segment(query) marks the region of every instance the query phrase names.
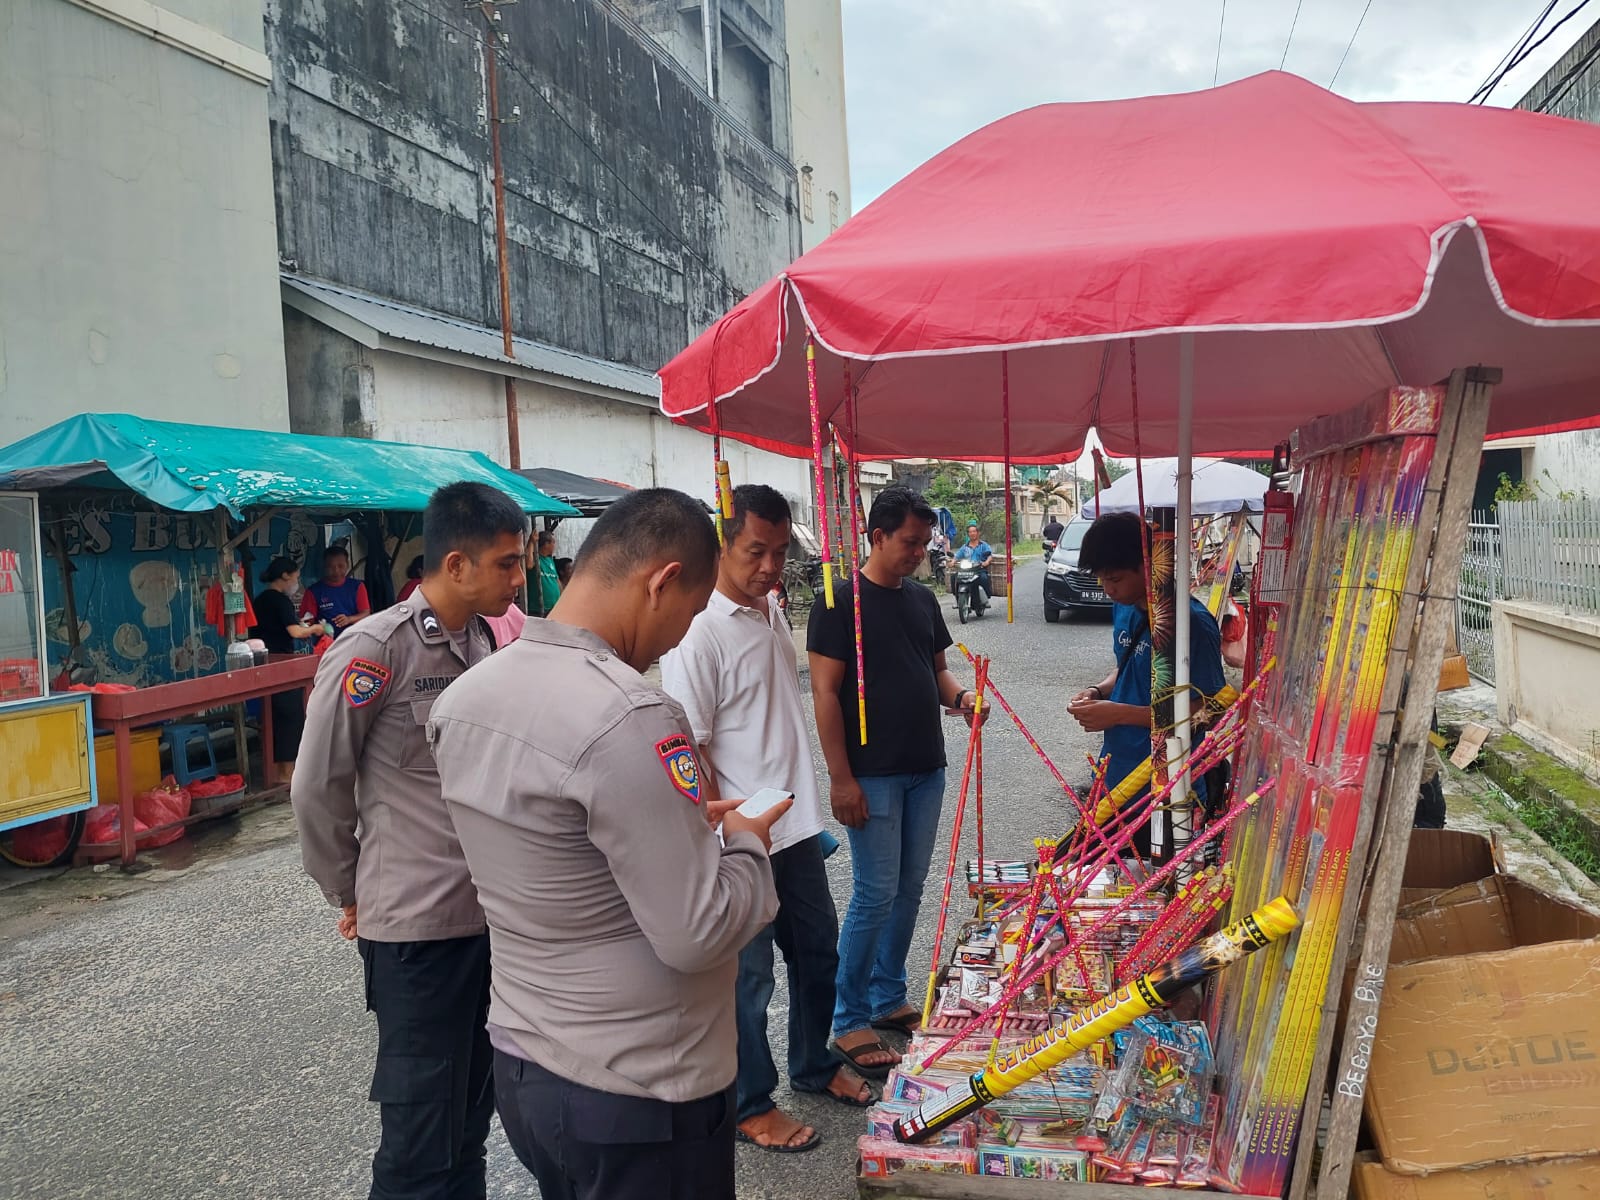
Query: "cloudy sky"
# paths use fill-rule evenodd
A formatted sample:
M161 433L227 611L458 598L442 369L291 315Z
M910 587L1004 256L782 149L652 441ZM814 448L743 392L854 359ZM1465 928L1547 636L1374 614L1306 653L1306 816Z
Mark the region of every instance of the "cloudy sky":
M1219 0L843 0L853 208L858 211L903 175L960 137L1008 113L1043 102L1104 99L1191 90L1249 75L1279 66L1326 86L1339 71L1334 90L1355 100L1467 99L1542 11L1546 0L1370 0L1281 0L1227 0L1225 22ZM1597 18L1599 6L1566 23L1499 86L1491 100L1512 105ZM1544 29L1580 2L1560 0Z

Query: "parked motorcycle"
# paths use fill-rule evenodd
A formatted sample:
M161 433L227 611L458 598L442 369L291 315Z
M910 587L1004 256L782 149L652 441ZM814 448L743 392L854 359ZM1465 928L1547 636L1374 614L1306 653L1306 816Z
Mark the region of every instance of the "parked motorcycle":
M1042 542L1043 550L1043 560L1045 564L1049 563L1053 554L1057 547L1057 541L1047 539Z
M947 584L946 568L948 556L946 550L935 548L929 551L929 563L933 581L942 586Z
M957 557L951 569L951 590L954 597L959 621L963 624L967 622L969 613L976 617L982 617L988 608L988 598L980 584L981 570L971 558Z

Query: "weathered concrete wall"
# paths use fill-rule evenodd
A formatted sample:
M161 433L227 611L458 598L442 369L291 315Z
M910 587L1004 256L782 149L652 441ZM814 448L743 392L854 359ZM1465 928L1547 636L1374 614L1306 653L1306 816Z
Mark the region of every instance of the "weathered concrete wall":
M154 418L288 429L267 117L267 99L259 7L239 0L174 0L153 12L180 44L169 44L64 0L8 0L0 5L0 445L81 411L125 410ZM244 73L215 65L214 55L233 61Z
M844 84L844 48L840 0L806 0L786 5L789 53L788 80L791 100L792 156L799 171L810 166L810 214L802 202L802 232L805 248L812 248L852 214ZM800 183L803 197L806 181L803 174Z
M286 369L290 419L295 432L325 436L384 437L377 427L373 369L367 348L286 306L283 310Z
M1587 30L1518 103L1519 108L1537 110L1553 92L1558 94L1545 111L1553 115L1600 123L1600 55L1592 59L1569 80L1565 77L1592 54L1600 43L1600 21Z
M1528 601L1495 600L1493 610L1495 679L1500 721L1512 730L1529 730L1561 749L1563 757L1600 779L1600 707L1594 700L1593 682L1600 674L1600 617Z
M514 325L518 334L654 370L738 298L786 264L795 249L794 181L785 160L733 128L652 42L625 29L598 0L528 0L500 11L511 44L502 51L501 113L520 105L521 119L503 126ZM480 21L458 6L440 5L435 15L383 0L268 0L267 43L275 68L271 110L281 249L304 272L493 327L500 321Z
M1536 437L1533 445L1523 451L1524 480L1537 487L1541 497L1551 499L1568 492L1587 497L1600 497L1600 431L1582 430Z

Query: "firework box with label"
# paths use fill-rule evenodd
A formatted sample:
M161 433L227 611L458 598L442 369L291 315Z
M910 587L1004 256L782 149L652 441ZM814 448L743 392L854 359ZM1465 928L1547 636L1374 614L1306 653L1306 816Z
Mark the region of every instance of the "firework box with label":
M1600 1196L1600 1156L1513 1165L1490 1166L1466 1171L1447 1171L1425 1176L1403 1175L1387 1170L1375 1155L1364 1155L1357 1159L1353 1178L1355 1200L1551 1200Z
M1600 918L1508 876L1495 876L1442 893L1398 918L1366 1079L1365 1110L1386 1168L1401 1174L1419 1175L1496 1163L1512 1163L1594 1153L1600 1128L1600 1007L1594 990L1600 977ZM1357 1063L1339 1086L1362 1086Z

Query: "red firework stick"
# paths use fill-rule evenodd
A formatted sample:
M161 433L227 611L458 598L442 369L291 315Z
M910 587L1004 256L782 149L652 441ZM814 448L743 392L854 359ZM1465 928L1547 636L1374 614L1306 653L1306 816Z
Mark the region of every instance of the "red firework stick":
M820 524L826 606L831 610L834 606L833 580L829 538L826 516L827 511L822 437L816 371L815 339L808 332L806 346L807 377L817 512Z
M1268 779L1262 785L1207 828L1185 848L1182 857L1175 857L1137 886L1116 906L1109 910L1047 960L1007 987L995 1003L957 1028L945 1042L911 1070L911 1074L920 1074L944 1056L950 1048L969 1037L984 1026L998 1008L1012 1004L1044 971L1052 970L1113 921L1134 902L1143 898L1177 871L1179 866L1228 827L1272 788L1276 780Z
M868 743L864 674L864 654L861 611L861 505L858 462L855 449L859 437L855 394L848 363L844 368L846 418L852 445L844 447L849 475L848 501L850 509L853 628L855 650L859 740L862 747Z
M969 735L969 743L961 780L953 826L950 852L932 955L922 1020L925 1026L931 1018L934 998L951 896L952 882L958 859L962 824L972 771L981 735L983 695L987 677L988 659L979 659L975 673L975 707Z
M1081 818L1086 819L1092 810L1086 810L1083 803L1030 731L996 686L990 682L989 689L992 699L1010 718L1024 738L1077 809ZM977 661L969 650L963 643L956 644L971 664ZM1090 820L1087 824L1094 826L1094 822Z

